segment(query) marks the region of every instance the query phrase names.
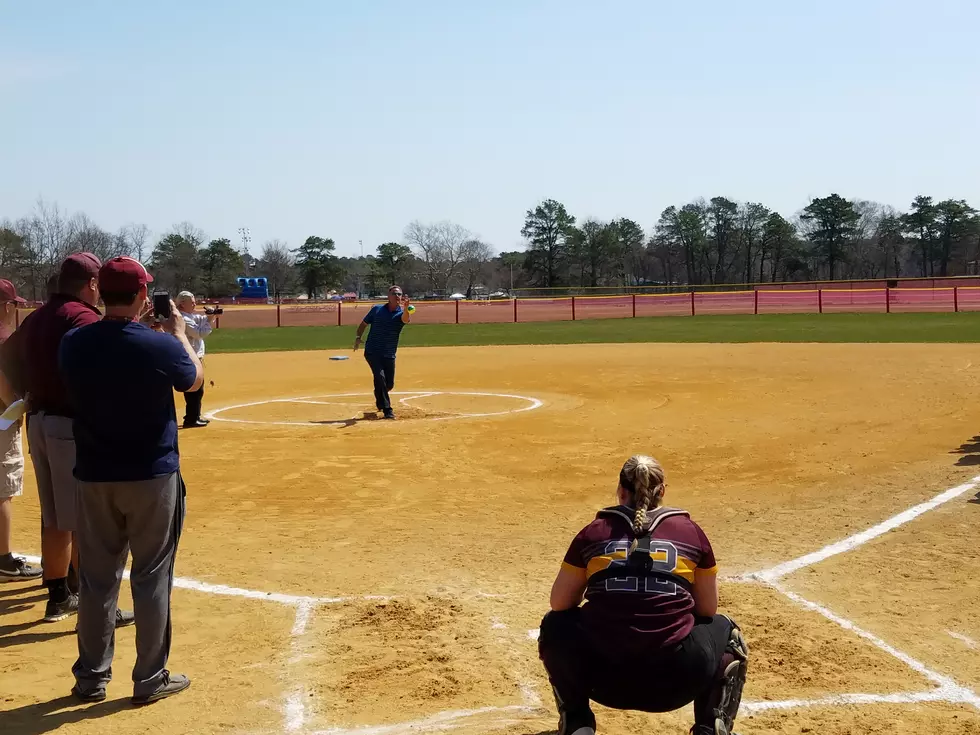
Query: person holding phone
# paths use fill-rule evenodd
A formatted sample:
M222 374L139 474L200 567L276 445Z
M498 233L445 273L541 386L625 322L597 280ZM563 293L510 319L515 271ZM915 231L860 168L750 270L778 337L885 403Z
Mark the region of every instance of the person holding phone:
M186 336L186 322L171 300L163 310L154 297L154 307L165 333L156 332L139 320L147 305L147 284L153 281L142 264L129 257L112 258L99 270L98 283L107 312L103 321L68 332L61 343L60 365L67 391L76 409L74 427L77 449L75 476L78 482L78 542L81 560L77 636L79 656L72 670L76 683L71 692L83 702L104 701L111 676L115 641L112 626L128 551L132 556L131 586L135 609L137 659L133 672L133 704L146 704L179 693L191 685L188 677L167 671L171 640L171 596L176 552L184 518L186 489L180 471L174 391L187 392L199 389L204 379L203 367Z
M373 306L358 326L353 349L357 350L361 344L364 331L370 326L370 331L364 347L364 356L373 374L376 408L383 413L384 419L393 420L395 416L391 405L389 393L393 390L394 384L396 354L401 331L405 325L410 323L414 308L400 286L394 285L389 288L387 303Z

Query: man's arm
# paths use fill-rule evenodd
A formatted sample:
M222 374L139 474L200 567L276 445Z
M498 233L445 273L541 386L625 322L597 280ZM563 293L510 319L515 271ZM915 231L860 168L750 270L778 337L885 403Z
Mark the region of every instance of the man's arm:
M358 326L357 330L353 349L356 351L358 348L362 341L362 336L369 323L369 322L363 319Z
M19 398L4 374L0 371L0 401L2 401L4 405L9 406Z
M198 390L203 386L204 374L203 366L195 351L191 346L186 334L187 325L183 316L171 301L171 315L164 323L165 330L177 339L181 344L195 370L195 379L193 384L179 392L193 392ZM179 390L179 386L174 386Z
M411 313L409 309L410 303L408 297L403 297L401 305L402 307L402 311L401 320L403 324L407 324L411 322Z
M202 338L210 334L213 330L212 315L196 315L195 318L199 335Z

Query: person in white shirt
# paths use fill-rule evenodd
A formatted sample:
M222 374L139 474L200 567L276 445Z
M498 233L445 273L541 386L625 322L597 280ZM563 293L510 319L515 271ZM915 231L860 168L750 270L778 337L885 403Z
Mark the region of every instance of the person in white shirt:
M194 294L188 291L183 291L178 294L175 304L184 318L186 325L186 335L192 347L203 364L205 353L204 337L211 333L213 326L211 322L212 314L196 314L197 304ZM201 417L204 389L203 384L199 390L184 394L186 408L183 423L183 428L201 428L207 426L209 421Z

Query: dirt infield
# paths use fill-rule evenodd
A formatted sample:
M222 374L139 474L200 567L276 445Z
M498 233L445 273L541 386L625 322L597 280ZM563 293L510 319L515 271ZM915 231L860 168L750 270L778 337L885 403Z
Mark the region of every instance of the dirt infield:
M80 708L67 699L75 651L71 622L42 625L43 598L38 585L0 585L0 732L21 735L49 732L126 735L185 732L393 735L412 732L539 734L555 729L554 708L532 637L547 606L549 587L571 537L612 499L619 465L633 451L652 452L668 470L668 502L688 508L711 538L723 573L722 604L744 627L752 653L739 734L980 733L980 619L976 615L980 561L973 542L980 512L971 481L980 463L980 365L973 345L648 345L404 349L397 360L398 422L377 421L371 412L370 375L361 358L331 363L328 351L210 356L205 409L216 412L210 428L180 434L189 508L177 566L172 669L191 675L194 686L182 696L139 710L128 707L134 630L120 630L108 702ZM691 711L659 716L598 710L601 733L687 733ZM37 555L39 515L32 477L23 497L14 502L17 550ZM850 545L772 572L775 566L844 539ZM961 488L910 514L899 515L955 486ZM855 534L897 517L892 525L855 539Z

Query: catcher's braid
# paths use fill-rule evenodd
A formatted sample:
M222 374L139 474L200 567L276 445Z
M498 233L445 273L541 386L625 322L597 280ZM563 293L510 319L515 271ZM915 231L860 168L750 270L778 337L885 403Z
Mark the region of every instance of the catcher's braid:
M643 532L647 520L646 511L650 508L654 508L660 505L665 487L665 479L664 472L660 464L651 457L643 455L634 455L627 460L620 473L620 484L633 494L635 511L633 527L635 533L639 534Z

